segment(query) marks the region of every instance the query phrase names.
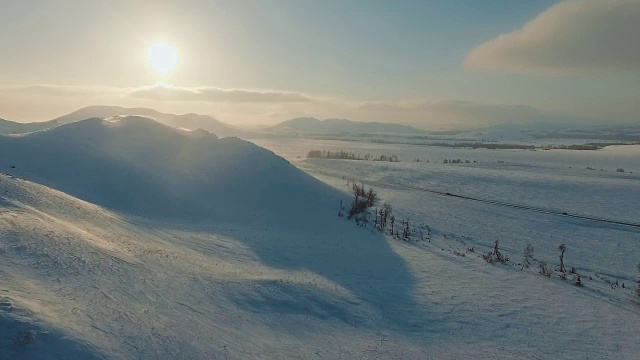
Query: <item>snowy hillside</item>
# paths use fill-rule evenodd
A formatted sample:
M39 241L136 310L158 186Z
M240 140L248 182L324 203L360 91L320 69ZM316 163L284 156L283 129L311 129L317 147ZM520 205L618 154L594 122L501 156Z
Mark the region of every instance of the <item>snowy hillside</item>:
M90 202L129 213L147 216L202 218L220 217L233 218L246 211L268 217L276 213L301 214L298 210L285 207L274 207L283 196L290 196L301 206L318 192L328 187L300 171L281 158L248 142L235 138L218 139L213 135L202 131L190 132L182 131L162 125L148 118L129 116L106 120L95 118L68 124L49 130L17 137L0 137L0 153L5 154L0 161L2 171L52 187ZM339 201L336 196L322 196L323 200L329 201L336 207Z
M61 124L54 120L44 122L22 123L1 119L0 120L0 134L22 134L52 128Z
M578 288L527 273L490 266L478 259L458 257L434 244L430 250L388 239L336 216L332 209L310 203L306 209L307 223L290 222L286 226L258 224L247 217L242 224L211 221L197 223L158 221L112 212L44 186L0 174L0 353L7 358L44 359L250 359L313 358L338 359L364 358L381 359L500 358L514 359L569 358L630 358L639 350L636 339L640 313L602 299ZM292 199L283 197L282 204L289 204Z
M90 106L78 110L72 113L56 118L55 121L64 124L95 117L104 118L115 116L125 116L132 115L148 117L169 126L191 130L199 129L203 129L222 137L233 136L244 137L245 131L237 129L210 116L194 114L193 113L180 115L162 113L152 109L146 108L126 108L115 106Z
M392 123L366 122L361 122L342 119L331 119L321 120L311 117L301 117L282 122L270 128L271 132L286 133L319 134L390 134L413 135L424 133L426 132L413 127Z
M0 353L11 358L44 359L73 358L208 359L285 358L321 356L330 358L351 357L351 350L362 354L372 349L381 354L420 356L421 312L413 292L414 280L403 260L381 235L370 233L335 215L344 194L309 176L267 150L235 138L218 139L207 134L178 131L145 118L127 117L110 120L90 119L23 136L0 138L0 153L11 155L3 158L2 170L49 186L0 174ZM110 211L91 202L108 206Z

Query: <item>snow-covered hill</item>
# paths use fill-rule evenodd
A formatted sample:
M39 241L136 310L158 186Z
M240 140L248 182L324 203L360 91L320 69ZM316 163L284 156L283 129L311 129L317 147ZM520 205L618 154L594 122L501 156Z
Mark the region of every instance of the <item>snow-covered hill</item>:
M343 119L329 119L321 120L311 117L301 117L282 122L270 128L270 132L285 133L318 134L385 134L408 135L413 135L425 133L426 132L413 127L393 123L363 122L354 121Z
M147 117L154 119L168 126L190 130L203 129L222 137L232 136L243 137L248 134L247 132L233 127L218 120L210 116L191 113L180 115L162 113L152 109L146 108L127 108L115 106L90 106L78 110L69 114L53 119L62 124L74 122L94 117L105 118L116 116L127 116L131 115Z
M307 175L271 152L239 138L218 138L204 131L186 132L169 127L147 118L131 116L107 119L94 118L67 124L45 131L25 135L0 138L0 153L4 154L0 161L2 171L52 187L87 201L120 211L147 216L195 218L236 218L240 216L277 216L287 213L294 217L302 213L297 209L290 208L294 205L303 207L305 202L316 197L337 207L339 200L335 193L327 194L329 187ZM292 198L288 206L276 206L284 196Z
M2 165L3 170L50 186L44 186L8 175L0 175L0 354L13 358L48 359L134 358L138 359L285 358L323 356L331 358L350 357L350 351L365 352L370 346L385 354L418 356L422 312L413 296L414 278L383 236L362 229L335 215L343 193L309 176L267 150L235 138L217 139L204 133L181 132L141 117L128 117L111 120L90 119L23 136L0 138L0 150L14 165ZM110 211L91 202L111 207Z

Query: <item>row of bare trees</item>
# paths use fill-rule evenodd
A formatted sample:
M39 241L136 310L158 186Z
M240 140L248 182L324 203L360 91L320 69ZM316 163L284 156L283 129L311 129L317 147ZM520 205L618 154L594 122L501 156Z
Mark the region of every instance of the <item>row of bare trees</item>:
M559 259L560 267L558 270L560 273L560 279L567 280L567 273L574 275L575 285L582 286L582 280L581 276L573 266L568 272L564 262L564 257L567 250L566 244L562 243L556 248L559 252ZM505 264L509 259L502 254L499 249L499 241L496 240L493 251L482 256L487 262L492 263L499 262ZM534 259L534 247L530 244L526 244L522 257L521 270L527 269L532 266ZM551 276L552 273L545 261L539 261L539 274L546 276ZM640 300L640 275L637 281L637 285L635 290L638 300ZM638 272L640 272L640 264L637 265Z
M396 238L409 241L414 232L411 229L410 223L408 218L402 219L400 228L396 222L396 218L393 213L391 205L386 203L370 212L369 208L374 207L378 201L378 195L372 188L366 189L364 184L359 184L355 181L347 183L352 187L353 200L349 209L347 211L342 204L338 215L343 217L346 210L348 219L354 219L358 225L366 226L373 221L373 227L382 232L386 232ZM371 221L369 218L370 214L372 217Z
M380 161L391 162L399 162L400 160L397 155L387 155L373 156L369 154L365 154L364 156L351 152L345 151L336 151L316 150L312 150L307 153L307 158L339 159L350 160Z
M371 187L366 191L363 183L359 185L354 180L352 186L353 202L348 212L348 219L355 219L357 223L366 226L369 222L369 208L375 206L378 200L378 195ZM409 218L406 218L401 221L401 233L396 224L396 218L392 211L392 206L386 203L379 208L373 210L374 219L374 228L382 232L388 231L395 238L411 241L412 232L410 228ZM498 263L505 264L509 262L509 258L500 250L499 244L499 240L496 240L492 251L481 256L490 264ZM528 243L525 247L522 256L521 270L527 269L531 267L534 261L534 246ZM556 271L559 271L561 279L567 280L567 271L564 261L564 257L567 250L567 245L563 243L558 245L560 268ZM551 272L544 261L538 261L539 274L546 276L551 276ZM581 274L577 273L574 267L571 267L569 273L574 275L575 285L582 286ZM637 281L636 294L640 301L640 275ZM339 212L339 216L344 216L344 209L341 202L341 207ZM640 273L640 264L638 264L638 270Z

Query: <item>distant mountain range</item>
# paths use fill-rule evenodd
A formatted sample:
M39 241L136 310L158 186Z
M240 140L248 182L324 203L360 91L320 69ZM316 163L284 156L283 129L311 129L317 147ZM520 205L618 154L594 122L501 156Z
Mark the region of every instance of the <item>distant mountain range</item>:
M426 134L427 132L414 127L393 123L367 122L362 122L343 119L330 119L322 120L312 117L300 117L282 122L267 129L272 132L295 134L319 134L323 135L340 134L386 134L405 135Z
M52 128L57 126L61 124L55 120L43 122L25 123L21 123L7 120L3 119L0 119L0 134L21 134L33 132L51 128Z
M34 132L52 128L61 125L92 118L108 119L113 117L134 116L148 117L168 126L180 129L193 130L201 129L221 137L239 137L244 139L279 136L341 136L360 135L427 136L434 139L457 139L487 141L535 141L539 139L570 139L583 140L640 142L640 123L613 124L601 125L592 123L568 122L563 121L496 125L491 127L451 131L430 131L395 123L365 122L334 118L322 120L312 117L300 117L288 120L266 128L251 130L240 129L220 121L211 116L192 113L180 115L164 113L152 109L140 107L130 108L115 106L89 106L49 121L29 123L22 123L0 119L0 134L14 135Z
M69 114L59 117L53 120L61 124L65 124L95 117L102 118L106 118L116 116L141 116L151 118L163 124L177 128L181 128L190 130L201 129L208 131L221 137L237 136L241 137L247 134L247 132L222 122L210 116L191 113L187 114L179 115L163 113L152 109L139 107L137 108L127 108L115 106L90 106L78 110Z

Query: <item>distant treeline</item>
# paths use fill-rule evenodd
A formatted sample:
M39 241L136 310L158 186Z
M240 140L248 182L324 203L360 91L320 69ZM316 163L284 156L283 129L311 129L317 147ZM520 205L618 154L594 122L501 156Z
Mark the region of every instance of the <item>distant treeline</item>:
M362 155L351 152L345 151L336 151L316 150L312 150L307 154L307 158L339 159L350 160L380 161L394 162L398 162L400 161L397 155L387 155L373 156L369 154Z
M533 145L517 144L486 143L481 143L477 142L475 143L434 143L429 145L435 146L452 147L474 148L473 149L481 148L488 149L510 149L533 150L539 149L546 150L556 149L571 150L598 150L610 145L618 145L613 143L595 143L583 144L561 145L537 146Z
M537 148L533 145L515 144L487 143L481 143L477 142L473 143L469 142L464 142L462 143L436 143L428 144L433 146L452 147L472 148L499 149L522 149L527 150Z
M593 144L586 144L582 145L567 145L547 146L543 147L544 150L555 149L577 150L598 150L604 147L604 146L597 145Z
M443 159L443 164L453 164L470 163L472 162L468 160L456 159L445 159L444 161ZM475 163L478 161L474 160L473 163Z
M593 133L589 133L584 132L580 133L572 134L552 133L539 135L531 134L531 136L540 139L556 138L557 139L589 139L610 141L621 142L619 141L627 142L640 143L640 135L636 134L630 134L622 132L609 134Z

